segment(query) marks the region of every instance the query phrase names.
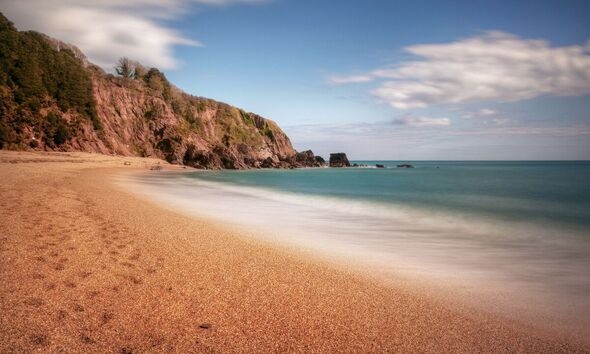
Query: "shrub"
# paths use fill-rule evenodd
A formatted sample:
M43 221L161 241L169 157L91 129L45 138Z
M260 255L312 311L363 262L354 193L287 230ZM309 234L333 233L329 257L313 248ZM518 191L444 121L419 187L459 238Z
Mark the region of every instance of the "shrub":
M64 123L58 123L56 131L53 137L54 143L59 146L66 142L69 138L69 132L67 128Z
M98 130L101 126L96 114L92 83L90 75L81 62L72 51L65 49L57 50L53 48L43 35L35 32L18 32L4 16L0 13L0 73L0 84L9 88L13 93L14 103L21 108L25 108L35 114L39 111L46 96L51 97L58 105L61 111L74 110L91 121L94 128Z

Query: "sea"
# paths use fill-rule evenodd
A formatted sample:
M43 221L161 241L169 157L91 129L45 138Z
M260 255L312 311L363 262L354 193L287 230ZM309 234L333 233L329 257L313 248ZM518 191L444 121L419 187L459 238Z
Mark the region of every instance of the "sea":
M235 171L188 171L184 173L154 173L133 177L132 183L140 186L142 193L185 212L251 230L253 235L335 259L340 263L393 277L404 274L454 289L462 289L472 299L471 303L503 304L498 307L586 335L590 326L590 194L590 161L350 161L363 167L343 168L267 169ZM412 164L415 168L397 168L402 163Z

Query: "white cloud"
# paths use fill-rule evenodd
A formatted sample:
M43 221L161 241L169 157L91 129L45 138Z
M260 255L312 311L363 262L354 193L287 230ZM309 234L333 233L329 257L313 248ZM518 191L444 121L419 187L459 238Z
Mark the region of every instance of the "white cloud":
M489 109L483 108L485 109L480 109L477 113L481 116L488 116L495 115L497 112L495 110Z
M445 127L444 132L440 129L418 129L394 124L390 121L370 123L365 122L324 124L308 124L283 127L299 150L312 148L314 153L327 157L331 152L345 151L351 159L365 159L426 160L441 159L445 160L486 159L498 160L513 159L527 160L532 159L588 159L590 128L588 124L565 126L530 126L520 125L506 126L462 127L458 124Z
M500 136L523 135L521 136L530 135L548 137L569 137L590 135L590 126L586 125L579 125L577 126L553 127L528 127L524 126L504 127L473 129L465 129L450 133L451 135L460 136L470 136L495 135Z
M465 118L488 117L498 115L498 112L494 110L486 108L484 108L477 111L470 111L464 112L462 116Z
M418 108L441 103L460 103L484 101L500 101L504 102L524 100L543 95L566 96L582 95L590 93L590 48L587 44L558 47L552 47L547 41L526 39L503 32L491 31L482 35L444 44L418 45L407 47L406 51L419 58L404 62L398 65L351 76L336 76L329 79L332 84L379 81L379 85L371 91L376 97L396 108L403 109Z
M359 75L341 76L343 77L335 76L331 77L328 79L330 83L335 85L361 83L373 81L374 77L372 75L366 74L368 75Z
M181 45L201 46L198 40L188 38L166 25L161 21L177 19L193 5L218 6L242 3L259 3L265 0L108 0L98 1L76 0L20 0L16 1L0 0L0 10L21 30L36 30L77 46L86 54L90 61L108 70L112 68L119 57L126 56L139 61L145 65L168 69L177 68L178 62L173 53L174 46Z
M399 118L394 120L393 123L403 125L415 127L443 126L447 126L451 123L449 118L442 118L420 117L409 116L407 117Z

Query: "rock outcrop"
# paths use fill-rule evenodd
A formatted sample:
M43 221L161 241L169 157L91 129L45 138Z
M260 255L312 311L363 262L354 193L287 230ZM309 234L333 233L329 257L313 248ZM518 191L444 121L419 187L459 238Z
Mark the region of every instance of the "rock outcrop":
M173 163L208 169L238 169L268 167L288 168L293 167L321 166L323 159L315 157L311 151L297 153L285 133L273 121L224 103L187 94L170 84L162 72L154 68L138 70L130 77L115 77L89 62L81 51L73 46L35 32L18 32L11 23L0 13L0 144L0 148L18 150L81 151L130 156L159 157Z
M345 153L331 153L330 155L329 166L332 167L350 167L351 165Z
M320 156L315 156L311 150L306 150L308 151L299 152L295 155L291 163L295 165L295 167L321 167L325 165L325 160Z

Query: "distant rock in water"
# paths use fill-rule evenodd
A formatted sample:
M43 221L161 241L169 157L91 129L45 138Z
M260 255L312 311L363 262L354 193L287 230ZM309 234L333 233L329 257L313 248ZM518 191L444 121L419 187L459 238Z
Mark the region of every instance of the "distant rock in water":
M414 168L414 166L410 164L400 164L396 166L399 168Z
M385 168L385 166L381 164L376 164L376 167L379 168Z
M329 166L332 167L350 167L351 165L345 153L331 153L330 155Z
M308 151L299 152L295 154L293 161L290 161L293 167L321 167L325 165L325 160L320 156L315 156L311 150L306 150Z
M294 155L291 156L284 159L273 159L272 157L268 157L256 166L254 167L265 168L290 168L313 167L321 167L325 165L325 160L319 156L315 156L311 150L307 150L302 152L298 152Z

